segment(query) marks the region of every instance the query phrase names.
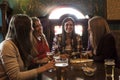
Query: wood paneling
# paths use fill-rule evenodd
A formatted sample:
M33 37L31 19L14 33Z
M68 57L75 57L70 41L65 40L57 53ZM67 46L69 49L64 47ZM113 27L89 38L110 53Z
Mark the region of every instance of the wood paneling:
M106 1L107 3L107 7L106 5L107 9L107 19L110 20L120 20L120 0L108 0Z

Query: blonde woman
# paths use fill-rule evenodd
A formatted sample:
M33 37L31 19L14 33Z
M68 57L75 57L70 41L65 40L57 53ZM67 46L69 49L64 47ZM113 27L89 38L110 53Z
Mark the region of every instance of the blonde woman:
M103 60L105 59L110 59L112 58L116 60L116 64L118 61L118 57L116 49L116 45L115 40L111 32L108 24L106 20L103 18L99 16L96 16L94 17L90 19L89 18L88 24L89 40L89 45L88 43L89 49L91 45L91 51L92 49L91 53L88 54L96 61L101 62L105 61Z

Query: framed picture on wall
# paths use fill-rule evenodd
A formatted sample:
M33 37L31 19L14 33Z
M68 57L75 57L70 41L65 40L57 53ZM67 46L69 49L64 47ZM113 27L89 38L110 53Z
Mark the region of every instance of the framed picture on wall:
M120 0L106 0L106 9L107 13L106 11L106 16L108 20L120 20Z

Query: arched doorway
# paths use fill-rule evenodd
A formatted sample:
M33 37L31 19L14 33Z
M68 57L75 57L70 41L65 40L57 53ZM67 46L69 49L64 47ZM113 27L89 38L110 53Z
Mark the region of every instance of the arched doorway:
M80 19L86 19L86 18L81 12L76 9L69 7L60 7L59 9L59 7L51 11L51 13L49 15L49 19L52 20L58 20L59 23L54 26L54 29L55 35L58 34L62 33L61 30L61 24L60 24L62 20L66 17L73 17L76 21L76 22ZM82 32L83 26L81 24L77 24L75 27L75 32L82 36Z

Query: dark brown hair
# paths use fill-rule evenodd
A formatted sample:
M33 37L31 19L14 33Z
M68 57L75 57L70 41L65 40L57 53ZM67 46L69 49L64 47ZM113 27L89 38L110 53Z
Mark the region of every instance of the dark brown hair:
M64 30L64 26L66 22L71 21L73 22L73 31L71 32L71 36L70 36L72 40L73 38L73 43L75 44L72 44L72 46L75 50L76 48L77 42L76 38L75 27L75 20L71 17L67 17L63 20L62 25L62 46L65 47L67 45L65 44L66 38L66 31Z
M26 64L27 63L25 62L30 60L28 59L31 54L35 52L33 49L34 49L33 43L32 40L33 42L32 31L32 21L30 17L24 14L19 14L12 16L12 17L10 21L8 31L6 37L6 39L11 38L18 48L21 56L24 63Z

